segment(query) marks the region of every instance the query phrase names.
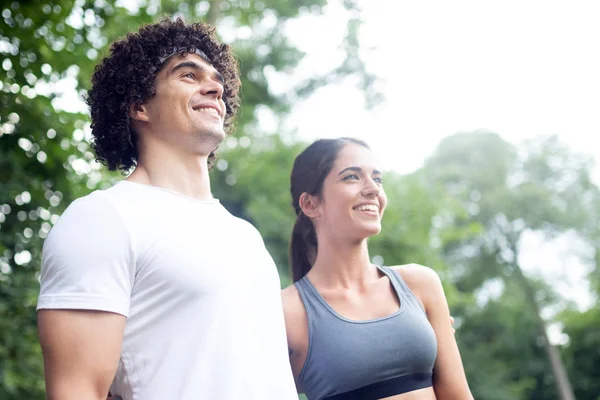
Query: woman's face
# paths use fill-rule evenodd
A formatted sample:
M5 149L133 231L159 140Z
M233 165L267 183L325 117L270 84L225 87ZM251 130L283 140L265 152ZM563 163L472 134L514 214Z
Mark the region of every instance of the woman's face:
M336 236L342 235L354 240L359 240L379 233L381 229L381 221L387 201L382 185L382 176L377 167L377 161L370 149L357 144L349 143L342 148L330 172L324 182L322 195L316 211L318 216L314 221L318 234L326 230Z

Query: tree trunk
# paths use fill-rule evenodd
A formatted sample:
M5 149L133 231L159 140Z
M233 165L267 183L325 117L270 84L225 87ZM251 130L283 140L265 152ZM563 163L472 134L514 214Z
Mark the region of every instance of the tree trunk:
M513 265L514 271L524 290L527 298L534 312L537 322L539 333L543 338L543 344L547 354L551 367L559 399L562 400L576 400L563 362L557 349L550 341L546 329L545 321L541 317L539 307L535 298L534 290L520 268L515 261Z

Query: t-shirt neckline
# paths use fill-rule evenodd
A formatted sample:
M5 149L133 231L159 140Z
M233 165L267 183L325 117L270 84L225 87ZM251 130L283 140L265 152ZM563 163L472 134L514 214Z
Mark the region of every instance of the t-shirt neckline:
M132 181L126 180L122 180L117 183L117 185L122 184L128 184L146 188L150 190L155 190L178 197L193 202L201 204L220 204L219 199L215 198L204 200L196 199L176 192L168 189L157 186L150 185Z

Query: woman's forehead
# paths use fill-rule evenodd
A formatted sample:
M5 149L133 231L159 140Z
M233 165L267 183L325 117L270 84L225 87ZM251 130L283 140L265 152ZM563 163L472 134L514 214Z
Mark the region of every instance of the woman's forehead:
M364 168L376 169L378 164L378 160L371 150L361 145L350 143L342 148L334 164L334 169L339 168L341 169L354 166Z

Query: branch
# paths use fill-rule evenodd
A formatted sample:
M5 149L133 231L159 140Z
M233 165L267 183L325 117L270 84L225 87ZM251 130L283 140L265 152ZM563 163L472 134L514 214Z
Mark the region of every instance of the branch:
M222 0L211 0L209 3L209 9L206 18L206 22L211 25L215 26L221 12L220 7Z

